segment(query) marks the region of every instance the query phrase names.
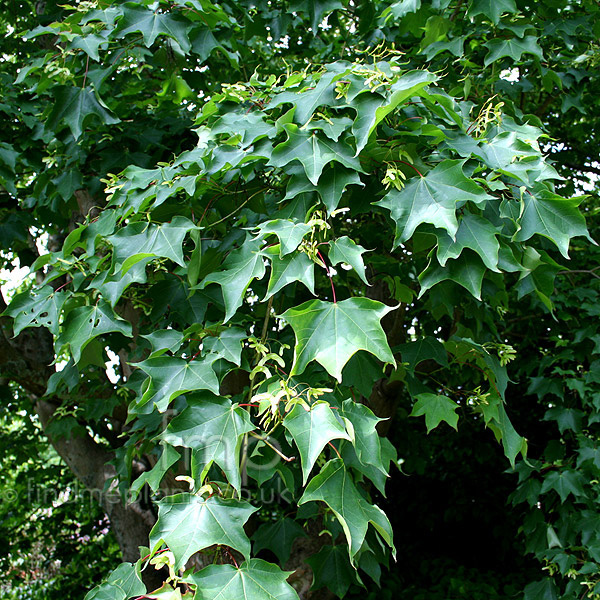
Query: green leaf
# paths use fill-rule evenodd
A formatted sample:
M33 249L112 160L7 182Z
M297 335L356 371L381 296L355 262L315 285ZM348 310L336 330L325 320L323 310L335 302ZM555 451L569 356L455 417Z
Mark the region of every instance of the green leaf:
M130 489L132 501L135 501L144 485L147 484L155 494L159 490L160 484L164 476L171 466L173 466L182 456L172 447L165 443L160 457L152 469L143 473L131 484Z
M239 453L244 434L254 430L254 426L250 421L249 414L226 398L216 397L205 393L195 395L187 399L188 405L181 414L175 417L161 435L162 439L169 444L193 449L195 463L200 466L201 471L209 467L212 462L216 463L225 473L229 482L238 491L241 485L239 462Z
M459 406L457 403L442 395L437 395L429 393L424 393L416 396L417 400L410 415L414 417L424 415L428 433L439 425L443 420L457 430L458 416L455 412Z
M161 355L168 351L174 353L179 349L185 336L180 332L174 329L164 329L162 330L158 330L146 335L141 336L149 341L152 347L152 354L147 358L153 358Z
M109 304L101 299L96 305L79 307L67 313L60 333L55 342L55 348L59 351L64 345L68 344L75 363L79 362L83 350L95 337L112 332L118 332L128 337L132 337L132 327L130 323L118 317Z
M15 337L24 329L28 327L47 327L52 334L57 335L59 331L59 317L64 303L68 296L66 292L55 292L52 287L46 285L41 288L18 294L13 298L3 314L14 318L13 331Z
M400 76L389 88L387 96L382 104L379 96L368 97L367 92L358 96L350 106L356 110L357 116L352 130L356 140L356 156L365 147L371 134L375 131L378 124L401 104L417 94L429 84L438 80L438 76L423 70L414 70Z
M271 263L271 273L267 290L264 301L275 294L288 284L299 282L303 283L314 296L314 262L303 252L298 252L291 256L288 255L283 258L279 258L280 252L278 244L265 249L262 254L270 259Z
M313 571L314 579L311 590L315 590L326 587L334 593L336 597L343 598L347 592L351 584L357 582L357 575L355 570L349 560L348 555L348 549L343 545L330 546L326 545L318 553L311 556L306 561Z
M220 332L216 337L207 337L203 338L203 351L212 353L240 367L241 363L242 342L247 336L244 330L234 327L230 327Z
M285 564L290 556L293 543L299 537L308 537L303 529L297 522L290 518L285 517L275 522L262 524L252 536L253 544L253 551L256 555L261 549L267 549L273 552L277 557L281 564Z
M351 439L344 427L336 418L328 402L315 402L308 411L302 404L296 404L283 421L284 426L292 436L300 453L303 477L303 484L305 484L312 469L323 449L332 439Z
M284 126L288 136L287 141L281 143L275 147L268 164L277 167L283 167L295 160L300 161L304 167L307 177L313 185L317 185L324 168L329 162L336 161L353 170L362 172L360 161L354 156L351 148L344 142L334 142L328 139L323 139L316 133L303 131L293 124L288 124Z
M165 35L176 41L185 53L189 52L191 45L187 33L189 26L187 21L167 12L156 13L143 7L128 5L126 4L123 11L123 18L119 21L118 28L118 33L119 37L125 37L128 33L138 32L142 34L145 46L148 48L153 45L158 36Z
M187 576L183 581L197 586L195 600L298 600L298 594L287 582L290 572L281 571L277 566L262 560L255 558L242 563L238 569L232 565L211 565L194 574Z
M328 256L332 266L334 266L339 263L345 263L351 266L360 278L365 284L369 285L365 273L366 270L362 256L362 254L368 250L357 244L347 236L343 236L330 242Z
M543 52L541 48L537 43L537 36L526 36L525 38L497 39L491 40L483 45L488 48L488 53L485 58L484 63L486 67L503 57L510 57L514 62L519 62L524 53L535 55L539 60L543 60Z
M290 169L292 176L289 181L287 186L285 199L293 198L302 193L311 192L318 192L327 209L328 214L331 214L338 206L344 192L349 185L357 185L364 186L357 172L338 165L331 165L326 167L319 179L318 185L313 185L306 177L303 170L300 175Z
M558 600L558 590L553 580L549 578L546 578L540 581L528 584L524 591L524 600Z
M433 360L443 367L448 366L447 353L442 343L434 337L426 336L415 341L400 345L398 349L401 353L403 363L408 363L408 371L413 372L421 362L425 360Z
M266 236L270 234L275 234L280 242L279 249L280 258L295 251L302 241L305 235L311 231L311 226L305 223L294 222L290 220L277 219L261 224L258 228L262 236Z
M419 281L421 288L418 298L420 298L431 288L435 285L445 280L450 280L457 283L466 289L477 299L481 301L481 291L483 279L485 272L485 267L477 256L469 251L464 251L458 259L448 261L445 267L441 267L434 259L431 259L429 265L419 276Z
M517 173L523 166L522 159L530 157L539 157L539 152L530 145L521 139L523 134L512 131L508 132L503 132L495 136L490 140L482 140L477 148L472 149L472 153L480 157L487 166L493 169L497 169L510 174L513 172Z
M319 300L309 301L297 307L289 309L279 316L293 327L296 338L296 343L294 355L294 362L290 375L301 374L311 361L316 360L334 377L340 382L342 369L353 354L360 350L367 350L385 363L396 364L380 323L381 318L394 309L376 301L365 298L350 298L340 302L332 303Z
M182 250L183 240L188 232L197 228L191 221L184 217L176 216L171 222L158 225L145 222L134 223L120 230L114 235L106 238L114 247L114 259L116 264L121 265L121 270L124 275L132 266L142 259L150 257L165 257L184 267L184 260Z
M586 495L582 485L583 479L581 472L569 469L559 471L555 470L546 475L542 484L541 493L546 493L551 490L555 490L560 497L563 504L571 493L576 501L578 498Z
M246 502L232 499L224 499L215 495L205 499L189 493L181 493L161 499L158 503L158 519L150 534L150 547L154 553L164 542L175 556L175 570L182 568L194 553L215 544L227 545L248 558L250 554L250 542L244 531L244 525L248 519L257 509Z
M91 88L85 88L66 86L57 86L54 92L53 108L48 117L45 128L50 131L58 129L58 125L63 121L67 124L76 140L81 136L85 123L91 117L96 117L105 125L120 123L119 119L112 116L108 109Z
M382 452L379 434L376 429L377 424L384 419L377 418L374 414L368 407L353 400L348 399L343 402L340 414L344 419L350 422L351 428L347 426L348 431L351 433L352 441L358 460L364 465L371 465L382 472L386 478L389 474L382 458Z
M103 44L109 44L106 38L96 34L88 34L84 36L76 36L67 46L68 49L82 49L88 56L94 60L99 61L100 59L98 51L99 46Z
M125 562L120 565L110 574L105 583L95 587L85 596L84 600L126 600L132 597L142 595L146 593L146 586L141 582L140 571L140 565Z
M295 108L294 117L294 121L300 125L304 125L311 117L316 109L322 105L329 106L334 104L335 81L343 77L345 70L338 70L327 72L321 76L316 85L308 86L305 90L300 92L294 91L285 91L275 96L267 106L268 110L284 103L291 103Z
M137 406L143 406L150 402L154 404L160 412L164 412L168 407L171 401L180 395L189 392L199 390L209 390L215 394L219 394L219 383L212 366L215 357L209 357L202 360L194 360L188 361L175 357L159 356L134 364L150 377L147 388L139 401Z
M486 267L493 271L500 272L498 265L499 244L495 236L501 233L490 222L479 216L469 212L465 212L460 219L455 241L449 235L442 233L436 234L438 238L437 259L441 266L445 266L448 259L456 259L466 247L475 251L480 256Z
M225 323L231 318L242 304L245 292L254 278L261 279L265 273L265 267L260 249L262 242L258 240L247 241L238 249L231 252L223 263L224 271L210 274L197 286L201 289L210 283L216 283L221 286L226 309Z
M501 15L504 13L509 13L513 14L517 12L517 8L514 0L471 0L467 16L472 17L482 14L489 18L496 26L499 23Z
M411 179L404 189L400 190L393 189L381 200L373 204L389 209L396 224L396 232L393 248L411 238L416 228L423 223L429 223L447 232L454 240L458 229L456 210L466 201L480 203L492 198L480 187L465 176L462 170L465 161L453 160L444 160L425 176Z
M585 219L577 208L583 199L582 197L564 198L545 188L541 187L523 195L522 202L522 214L519 222L520 228L513 238L520 242L528 240L535 234L542 235L555 243L564 257L568 259L568 249L570 238L579 236L589 237L585 223Z
M390 523L381 509L367 501L360 493L356 487L350 475L346 470L342 459L334 459L325 464L321 472L312 479L307 486L303 495L298 502L298 506L311 501L323 501L329 506L342 526L345 535L349 545L349 552L351 563L364 542L369 523L373 524L376 530L393 550L393 535Z

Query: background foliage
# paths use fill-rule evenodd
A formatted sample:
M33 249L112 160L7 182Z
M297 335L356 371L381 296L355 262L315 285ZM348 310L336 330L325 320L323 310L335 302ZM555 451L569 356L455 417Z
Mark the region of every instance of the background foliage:
M3 309L2 389L3 491L1 534L7 541L3 570L16 598L82 595L112 569L117 569L85 598L214 598L224 589L237 598L341 597L361 593L360 584L385 597L572 599L600 595L598 519L599 362L596 161L599 7L591 1L452 0L245 2L78 2L73 5L13 1L2 12L0 183L0 231L4 268L31 267L31 275ZM64 494L28 502L32 480L36 489L59 488ZM117 544L126 562L118 567Z

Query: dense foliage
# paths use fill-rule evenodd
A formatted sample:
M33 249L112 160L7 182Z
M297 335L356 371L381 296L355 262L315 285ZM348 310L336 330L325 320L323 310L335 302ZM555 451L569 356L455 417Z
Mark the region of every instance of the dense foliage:
M458 566L455 577L432 578L427 597L594 598L600 594L600 549L598 497L600 400L597 250L592 239L596 224L595 163L599 6L591 1L451 0L238 2L93 0L68 4L16 1L0 13L3 47L0 87L5 126L0 136L0 229L5 267L29 266L32 273L2 309L3 427L8 438L39 450L41 429L52 443L31 461L10 453L11 479L1 484L18 490L28 471L68 487L73 482L55 462L58 454L95 499L85 507L60 501L32 518L13 502L0 527L26 527L50 537L59 556L63 530L50 522L65 513L75 529L88 522L90 531L64 538L96 550L98 564L112 560L115 538L125 559L85 599L340 598L362 585L373 590L395 563L411 566L389 580L387 594L418 598L419 562L455 569L423 544L416 513L426 510L434 534L477 539L459 526L459 505L471 503L484 531L508 500L514 507L494 537L505 545L486 565L507 556L535 558L505 590L490 574L471 586L467 566ZM452 474L469 475L474 488L452 489ZM63 582L91 586L93 578L62 574ZM8 563L4 570L16 582L24 572ZM110 520L114 538L107 536L102 510ZM11 541L26 556L34 551Z

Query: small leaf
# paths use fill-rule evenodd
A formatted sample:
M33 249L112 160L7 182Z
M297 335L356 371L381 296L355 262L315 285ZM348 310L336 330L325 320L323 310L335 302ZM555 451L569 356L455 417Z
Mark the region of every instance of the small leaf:
M514 240L523 242L530 239L533 235L537 234L547 238L554 242L564 257L568 259L568 250L569 242L572 237L583 236L590 239L585 224L585 219L577 208L583 198L564 198L540 186L531 193L525 193L522 200L523 204L522 216L519 222L520 228L515 235Z
M351 564L348 557L348 549L343 545L330 546L326 545L318 553L313 555L306 560L313 572L314 576L313 584L310 590L315 590L326 587L334 593L336 597L343 598L347 592L351 584L357 582L357 576L356 571Z
M263 255L269 258L271 262L271 274L266 294L264 300L266 300L278 292L287 285L297 282L303 283L314 296L314 262L303 252L294 253L292 256L288 255L283 258L279 258L279 245L275 245L264 250Z
M465 251L456 259L448 261L445 267L441 267L436 260L431 259L429 265L418 277L421 287L419 299L431 288L435 285L445 280L450 280L457 283L469 291L476 299L481 300L481 291L484 275L486 270L480 258L470 251Z
M240 367L241 363L242 343L247 336L244 330L234 327L230 327L220 332L218 336L214 337L211 336L203 338L203 350L216 355Z
M443 420L457 430L458 416L455 412L459 406L456 403L445 396L428 393L424 393L416 396L417 400L410 415L414 417L425 415L426 426L428 433L439 425Z
M184 266L182 246L185 237L188 232L197 227L188 219L177 215L171 222L158 225L145 222L137 222L127 226L114 235L107 238L114 248L114 259L116 264L120 265L123 274L137 262L148 257L164 257L169 259L181 266Z
M366 250L361 246L357 244L346 235L331 242L328 257L333 267L339 263L346 263L350 265L365 284L369 285L365 273L365 267L362 255Z
M305 223L301 223L282 219L277 219L261 224L258 228L262 236L266 236L270 234L274 234L279 238L280 244L279 248L281 258L297 249L305 235L311 231L311 226Z
M275 522L262 524L257 530L252 537L253 542L253 552L256 553L263 549L267 549L273 552L277 557L282 565L289 559L293 543L297 537L307 537L307 535L300 525L292 519L285 517Z

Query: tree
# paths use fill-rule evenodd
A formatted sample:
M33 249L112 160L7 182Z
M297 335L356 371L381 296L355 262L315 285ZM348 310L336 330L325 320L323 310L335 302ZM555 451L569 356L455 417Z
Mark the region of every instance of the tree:
M598 290L587 253L595 252L583 216L595 217L595 198L581 195L597 169L593 152L597 82L588 70L598 63L598 8L595 3L558 0L533 8L523 1L451 0L380 2L207 2L200 0L121 2L101 0L74 4L14 2L0 17L6 42L1 81L5 124L0 144L4 264L31 266L31 276L3 309L1 371L11 406L40 426L71 471L99 499L125 560L85 598L249 598L344 597L351 584L379 583L382 567L397 555L392 524L381 507L389 473L400 464L413 469L418 454L400 438L423 416L419 446L425 448L424 429L468 427L491 430L520 479L511 501L532 507L522 524L527 546L553 575L532 583L524 590L527 600L597 592L596 486L597 327L573 314L579 303L593 317ZM118 362L113 374L105 370L110 356ZM538 426L542 417L559 429ZM527 409L518 401L526 389Z

